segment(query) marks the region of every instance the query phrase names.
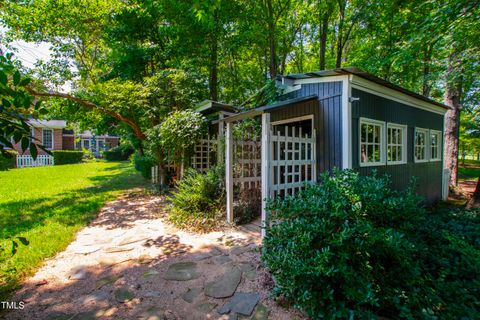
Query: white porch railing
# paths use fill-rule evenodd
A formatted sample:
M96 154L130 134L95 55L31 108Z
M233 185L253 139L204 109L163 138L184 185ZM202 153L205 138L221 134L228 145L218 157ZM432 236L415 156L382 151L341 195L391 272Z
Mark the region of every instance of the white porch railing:
M54 160L53 156L47 155L38 155L35 161L32 156L28 155L17 155L16 160L16 164L17 168L35 167L46 166L53 166L54 164Z

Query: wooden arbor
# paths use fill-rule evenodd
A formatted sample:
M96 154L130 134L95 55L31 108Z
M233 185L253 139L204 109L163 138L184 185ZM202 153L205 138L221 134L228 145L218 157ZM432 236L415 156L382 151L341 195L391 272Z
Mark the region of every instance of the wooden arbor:
M225 148L226 183L227 205L227 222L234 222L234 186L239 183L260 183L261 197L261 212L262 226L266 226L267 218L266 204L269 198L294 194L308 183L316 182L316 134L313 122L313 115L308 115L271 122L272 115L269 109L274 109L271 105L232 116L221 120L226 123ZM233 137L233 126L240 120L261 116L261 137L260 141L241 142L241 146L256 145L260 142L260 151L244 158L239 158L235 148L238 144ZM235 175L235 168L239 165L253 165L255 174L247 177ZM262 228L262 236L265 236L265 228ZM242 151L242 155L247 154ZM260 172L256 169L260 167Z

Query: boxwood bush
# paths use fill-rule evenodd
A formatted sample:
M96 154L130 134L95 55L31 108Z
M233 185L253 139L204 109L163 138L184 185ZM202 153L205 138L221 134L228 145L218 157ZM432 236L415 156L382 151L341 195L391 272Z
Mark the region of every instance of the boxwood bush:
M17 167L16 166L16 157L17 153L14 151L7 151L10 156L4 156L0 154L0 171L3 171Z
M54 158L54 164L56 165L73 164L82 162L83 155L82 151L60 150L53 150L52 154Z
M175 190L170 198L172 205L168 220L179 227L199 231L209 231L215 228L221 220L223 222L224 202L223 168L217 167L208 170L206 173L200 173L193 169L187 170L183 178L178 182Z
M129 144L123 144L119 146L107 151L104 151L103 155L107 161L123 161L128 160L130 156L134 153L134 148Z
M351 171L338 171L331 175L323 175L318 185L312 186L292 197L271 201L268 206L271 218L262 250L262 260L274 277L276 294L302 309L313 319L355 318L369 318L379 315L395 318L417 319L452 318L474 319L478 314L480 291L480 221L478 212L463 214L456 218L450 209L431 213L418 206L419 201L412 188L402 192L391 190L388 177L361 176Z
M131 160L136 170L140 172L142 176L146 179L151 179L151 168L155 165L155 161L153 157L146 155L140 155L136 153L132 156Z

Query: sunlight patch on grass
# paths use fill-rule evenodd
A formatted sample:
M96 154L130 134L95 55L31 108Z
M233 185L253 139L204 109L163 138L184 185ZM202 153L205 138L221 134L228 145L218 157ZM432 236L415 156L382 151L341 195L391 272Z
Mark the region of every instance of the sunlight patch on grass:
M126 162L91 162L82 164L20 169L0 172L0 298L5 297L21 279L33 273L46 257L50 257L62 250L72 241L77 231L88 223L105 203L113 199L126 190L145 185L146 181ZM17 252L13 257L10 256L11 238L24 237L31 243L26 246L20 243Z

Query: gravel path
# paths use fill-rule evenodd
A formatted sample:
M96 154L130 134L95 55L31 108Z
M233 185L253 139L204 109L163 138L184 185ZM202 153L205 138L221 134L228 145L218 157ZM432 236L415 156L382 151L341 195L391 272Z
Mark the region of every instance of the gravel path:
M253 225L204 234L195 234L181 231L164 222L162 214L166 199L156 196L148 196L140 191L118 199L106 205L90 225L79 232L67 249L45 263L34 276L27 280L11 301L24 301L24 310L15 310L5 315L6 319L234 319L303 319L298 312L281 308L269 298L272 281L269 275L260 267L258 247L260 243L259 228Z

